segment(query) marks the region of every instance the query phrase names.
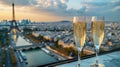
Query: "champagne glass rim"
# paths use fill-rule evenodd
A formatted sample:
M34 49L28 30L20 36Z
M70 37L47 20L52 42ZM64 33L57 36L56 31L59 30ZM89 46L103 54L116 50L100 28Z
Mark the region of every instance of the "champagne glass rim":
M104 16L92 16L91 22L92 21L104 21Z
M74 16L73 19L73 23L84 22L86 21L86 16Z

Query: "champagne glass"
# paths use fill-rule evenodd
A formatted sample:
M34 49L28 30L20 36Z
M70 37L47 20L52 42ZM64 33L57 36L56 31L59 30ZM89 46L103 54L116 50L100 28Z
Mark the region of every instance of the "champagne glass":
M84 16L80 16L78 17L74 17L73 20L73 29L74 35L75 43L78 49L78 62L77 67L80 67L81 66L80 62L81 64L80 55L81 51L84 45L86 37L86 17Z
M98 57L99 49L102 43L104 36L104 17L99 17L101 16L97 17L99 16L93 16L92 19L92 25L91 23L92 26L91 27L93 40L95 48L96 56L95 62L96 66L94 67L98 67L101 66L101 64L98 64ZM102 65L102 66L103 66L104 65Z

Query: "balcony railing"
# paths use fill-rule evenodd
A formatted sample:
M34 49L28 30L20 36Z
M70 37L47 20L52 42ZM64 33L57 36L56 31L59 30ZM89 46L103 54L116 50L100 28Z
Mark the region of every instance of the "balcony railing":
M45 65L41 65L37 67L54 67L57 66L60 67L60 65L68 64L69 65L69 63L76 62L77 61L77 58L69 59L68 60L63 60L58 62L54 62L55 63L45 64ZM99 53L99 56L105 56L106 54L109 54L112 55L112 53L117 52L117 51L120 51L120 48L114 49L110 51L104 51L104 52L101 52ZM89 59L89 58L92 58L95 57L95 54L84 56L81 59L81 60ZM112 59L114 59L114 57ZM120 55L120 54L117 54ZM85 63L83 62L83 63ZM120 53L120 52L119 52ZM104 58L105 59L105 58ZM120 58L119 58L120 59ZM92 62L92 61L91 61ZM120 63L120 62L119 62ZM119 67L119 66L118 67Z

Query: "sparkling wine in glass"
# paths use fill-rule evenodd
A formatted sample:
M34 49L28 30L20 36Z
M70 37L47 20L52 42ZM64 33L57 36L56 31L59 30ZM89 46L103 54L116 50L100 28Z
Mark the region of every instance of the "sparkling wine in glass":
M92 26L91 27L93 40L95 48L96 53L96 57L95 64L98 65L94 67L99 67L99 65L102 65L98 63L98 57L99 49L102 43L104 36L104 25L105 27L104 22L104 17L100 17L94 16L92 18L92 25L91 23Z
M80 17L74 17L73 20L73 29L74 35L75 43L78 49L78 62L77 67L80 67L81 66L80 55L82 49L84 45L86 37L86 17L82 16L78 16Z

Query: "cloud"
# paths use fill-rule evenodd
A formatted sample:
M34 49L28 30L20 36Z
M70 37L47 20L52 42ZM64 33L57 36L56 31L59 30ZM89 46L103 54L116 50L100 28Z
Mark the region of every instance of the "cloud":
M65 3L69 1L70 0L61 0L62 3Z
M67 5L66 4L59 0L36 0L37 2L37 4L33 4L33 6L37 6L37 8L38 8L47 9L45 8L50 9L66 9L67 7Z
M98 15L109 16L120 16L119 14L116 14L120 12L120 11L118 11L120 8L119 9L120 4L120 0L108 0L110 1L106 0L102 1L103 0L91 0L90 2L86 1L81 4L87 8L86 10L86 12L87 10L86 15L96 15L100 16Z
M69 9L67 9L68 5L66 4L70 1L68 0L15 0L15 5L18 6L23 7L27 7L28 9L28 7L32 8L31 10L34 11L32 10L34 8L35 13L36 12L40 12L49 13L60 16L64 16L75 15L76 13L76 15L84 13L85 9L86 9L84 5L82 8L78 9L78 10L73 8ZM10 5L11 1L10 3L10 0L2 0L1 2L5 4Z
M71 16L71 17L75 15L80 15L91 16L95 15L98 16L120 16L120 0L88 0L80 1L80 4L78 4L78 9L72 8L68 9L69 6L68 3L69 2L72 0L15 0L15 4L16 6L20 6L20 8L23 8L24 6L24 10L27 10L28 8L32 10L29 10L34 13L42 13L48 15L46 14L50 15L63 16L63 17L67 16L67 17ZM1 3L7 5L11 5L11 0L0 0ZM73 5L76 3L72 3Z
M82 15L82 12L83 14L86 10L86 8L87 7L83 6L82 7L78 9L70 8L72 9L67 9L68 7L67 2L68 4L69 0L37 0L38 3L35 5L37 10L43 11L46 12L53 13L54 15L65 16L69 16L78 15Z
M31 4L29 2L32 0L28 1L30 0L23 0L25 1L21 0L14 0L15 4L18 6L26 6ZM1 0L0 2L7 5L11 5L12 1L13 0Z

